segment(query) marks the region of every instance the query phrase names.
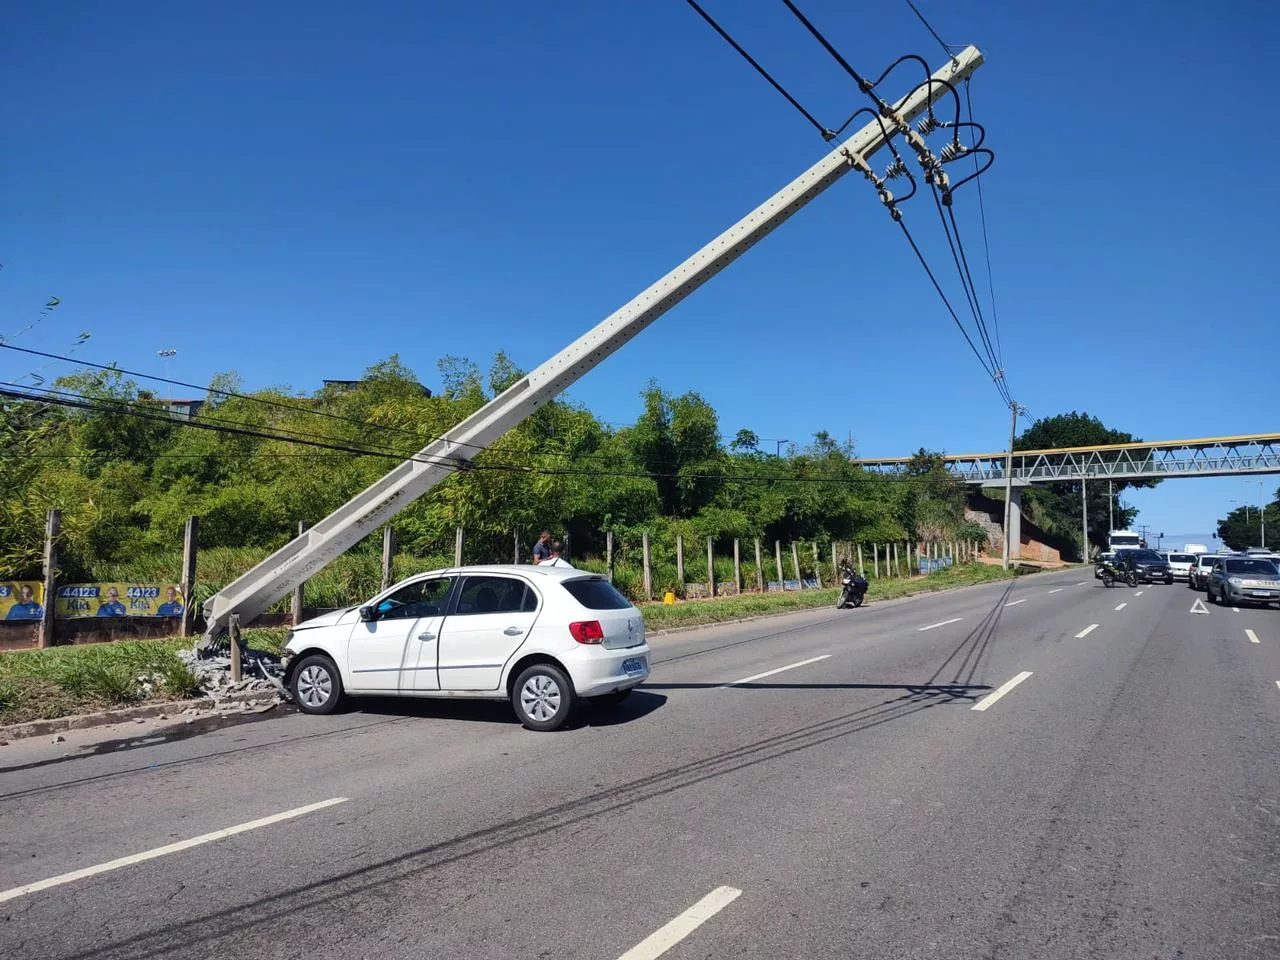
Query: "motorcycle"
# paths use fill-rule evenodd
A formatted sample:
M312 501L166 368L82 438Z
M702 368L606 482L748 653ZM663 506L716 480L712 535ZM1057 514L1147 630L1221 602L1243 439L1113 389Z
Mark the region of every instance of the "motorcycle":
M841 592L836 605L836 609L842 609L847 606L858 607L862 605L868 586L868 581L857 573L850 565L844 565L841 571Z
M1136 587L1138 583L1137 572L1130 568L1120 566L1109 561L1103 561L1098 564L1101 571L1101 578L1105 587L1109 588L1113 586L1118 579L1125 582L1131 587Z

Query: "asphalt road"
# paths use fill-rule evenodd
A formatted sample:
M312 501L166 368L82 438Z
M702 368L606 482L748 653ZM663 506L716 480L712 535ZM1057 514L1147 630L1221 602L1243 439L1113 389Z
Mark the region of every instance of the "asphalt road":
M1106 589L1076 570L840 612L825 610L656 638L652 680L623 707L551 736L525 732L502 705L388 700L325 719L294 714L184 737L153 736L85 744L18 743L0 750L0 956L18 958L622 958L1170 958L1280 958L1280 611L1218 608L1197 616L1185 585ZM290 817L26 893L25 886L289 812Z

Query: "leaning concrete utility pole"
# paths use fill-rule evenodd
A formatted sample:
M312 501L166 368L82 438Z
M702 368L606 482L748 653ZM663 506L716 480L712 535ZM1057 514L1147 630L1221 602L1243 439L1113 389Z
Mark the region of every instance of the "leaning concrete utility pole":
M1088 512L1087 509L1087 491L1086 493L1087 482L1083 472L1081 478L1082 525L1082 536L1083 552L1082 561L1087 564L1089 560Z
M950 60L910 94L892 105L892 116L870 122L755 209L603 321L375 483L206 601L206 648L225 630L233 611L246 626L271 605L378 528L454 472L470 468L472 458L579 379L852 170L870 173L866 160L936 100L949 93L953 86L970 76L984 62L980 50L970 46ZM739 163L741 156L726 155L723 164Z

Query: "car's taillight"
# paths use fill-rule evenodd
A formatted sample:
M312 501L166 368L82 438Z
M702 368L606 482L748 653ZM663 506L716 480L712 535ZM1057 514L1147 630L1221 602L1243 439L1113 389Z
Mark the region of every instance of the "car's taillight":
M583 644L600 644L604 637L601 622L594 620L590 621L570 622L569 627L570 633L577 642Z

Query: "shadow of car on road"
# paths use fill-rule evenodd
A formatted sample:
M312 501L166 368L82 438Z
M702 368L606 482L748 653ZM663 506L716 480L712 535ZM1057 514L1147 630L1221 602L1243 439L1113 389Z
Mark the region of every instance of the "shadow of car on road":
M472 700L440 698L382 697L350 698L341 709L346 713L403 718L416 718L518 726L519 722L509 702L496 700ZM662 707L667 699L664 695L637 690L620 703L608 706L583 701L562 730L613 726L637 720Z

